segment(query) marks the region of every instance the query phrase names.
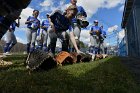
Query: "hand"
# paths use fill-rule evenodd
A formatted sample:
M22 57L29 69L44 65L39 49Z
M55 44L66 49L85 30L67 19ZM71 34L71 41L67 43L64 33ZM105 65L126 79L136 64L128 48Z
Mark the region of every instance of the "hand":
M83 51L77 50L77 53L80 54L86 54L82 52Z
M41 27L44 29L48 27L46 26Z
M31 22L31 23L35 21L33 20L28 21Z
M93 32L90 31L89 34L92 35L93 35Z
M106 36L103 37L106 38Z
M10 27L9 30L9 32L12 32L13 31Z

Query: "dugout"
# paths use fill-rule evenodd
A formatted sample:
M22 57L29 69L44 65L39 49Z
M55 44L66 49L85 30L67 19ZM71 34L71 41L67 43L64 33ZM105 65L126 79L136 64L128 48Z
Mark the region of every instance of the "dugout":
M127 55L129 56L136 57L140 57L140 16L139 18L140 12L140 0L126 0L123 14L122 23L122 28L125 29L126 41L127 51Z

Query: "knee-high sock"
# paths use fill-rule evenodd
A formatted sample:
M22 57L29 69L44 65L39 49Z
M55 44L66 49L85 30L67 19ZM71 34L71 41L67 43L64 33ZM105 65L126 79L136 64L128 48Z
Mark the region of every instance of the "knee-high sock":
M42 50L43 45L39 44L41 45L37 45L36 49Z
M48 51L46 42L44 45L43 43L43 49L46 53Z
M95 47L94 50L95 50L95 54L98 54L99 50L99 48Z
M7 52L11 52L10 51L15 44L11 44L8 48Z
M27 43L27 53L31 52L30 51L30 43Z
M4 47L4 53L8 52L8 49L10 45L10 43L6 43Z
M50 45L51 53L55 54L56 42L51 42Z
M92 46L89 48L89 52L95 54L94 50L94 46Z
M35 49L35 43L32 43L32 48L31 46L30 52L34 51Z

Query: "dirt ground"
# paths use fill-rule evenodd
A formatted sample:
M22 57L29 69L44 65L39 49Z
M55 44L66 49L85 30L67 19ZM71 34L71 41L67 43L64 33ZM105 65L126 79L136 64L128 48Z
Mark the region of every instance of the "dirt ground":
M136 80L137 84L139 84L140 86L140 58L126 57L120 57L122 63L128 68L131 73L132 71L132 73L134 76Z

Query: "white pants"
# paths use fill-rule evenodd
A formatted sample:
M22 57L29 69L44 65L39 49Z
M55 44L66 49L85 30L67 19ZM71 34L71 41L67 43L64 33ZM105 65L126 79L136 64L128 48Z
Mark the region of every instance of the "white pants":
M6 36L6 43L10 43L15 44L17 43L16 37L14 33L14 31L7 31Z
M35 47L34 46L36 39L37 35L37 31L35 30L34 30L27 28L26 34L27 38L27 43L31 43L31 47Z

